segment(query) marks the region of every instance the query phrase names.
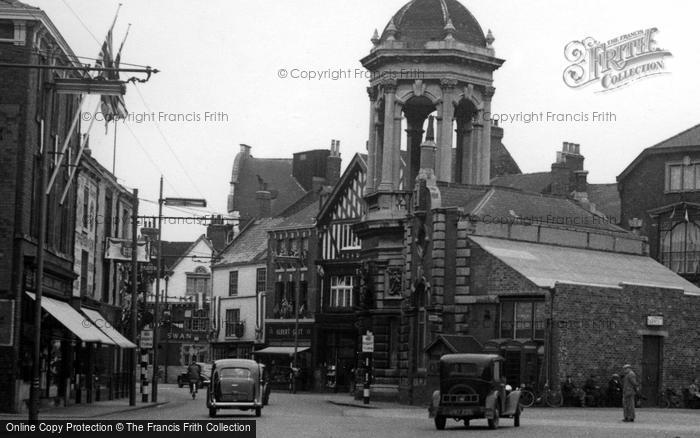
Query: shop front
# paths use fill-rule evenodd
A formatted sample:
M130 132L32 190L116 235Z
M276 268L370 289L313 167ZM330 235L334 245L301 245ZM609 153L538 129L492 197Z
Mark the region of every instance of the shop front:
M253 352L254 359L266 365L273 389L289 389L291 381L292 371L296 351L297 389L304 390L312 389L315 378L312 366L313 353L311 348L314 322L310 321L299 322L298 331L295 331L296 323L292 321L267 320L265 330L267 347Z

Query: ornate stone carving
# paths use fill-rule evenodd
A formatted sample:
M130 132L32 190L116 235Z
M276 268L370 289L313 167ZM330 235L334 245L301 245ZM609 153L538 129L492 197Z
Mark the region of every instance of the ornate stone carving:
M413 92L414 96L423 96L425 92L426 88L426 86L423 82L423 81L419 79L414 81L413 86Z
M450 78L442 78L440 81L440 85L443 90L450 90L457 86L458 84L458 80Z
M392 78L385 78L381 83L382 89L384 93L390 93L392 94L396 92L397 86L397 80Z
M371 86L366 88L370 101L376 101L378 96L378 92L377 87Z
M402 268L398 267L391 267L386 269L386 279L385 294L390 297L402 297L402 285L403 275Z

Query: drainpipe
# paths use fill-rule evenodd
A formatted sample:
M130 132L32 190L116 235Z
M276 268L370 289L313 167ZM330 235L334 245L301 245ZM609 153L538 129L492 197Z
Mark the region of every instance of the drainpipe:
M546 382L549 386L550 389L554 389L553 387L553 383L551 380L552 375L553 359L553 347L554 343L553 338L553 333L555 326L553 315L554 302L555 296L555 287L549 288L550 296L549 327L547 331L547 337L548 343L545 357L546 363Z
M264 345L265 341L265 307L267 292L263 291L258 294L257 306L256 313L256 327L259 327L261 331L261 340Z

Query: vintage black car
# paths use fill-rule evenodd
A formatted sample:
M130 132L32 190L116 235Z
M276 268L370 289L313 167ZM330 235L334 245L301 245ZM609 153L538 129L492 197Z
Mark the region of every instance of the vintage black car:
M222 359L214 362L212 369L211 382L207 390L206 404L209 409L209 417L215 417L219 409L227 409L254 410L257 417L261 416L263 405L263 366L255 361L246 359Z
M511 389L506 383L503 374L503 366L504 360L501 356L490 354L448 354L441 357L439 366L440 378L440 389L434 392L429 410L429 416L434 419L435 425L438 430L444 430L448 417L460 421L464 421L467 428L471 419L487 418L489 428L494 429L498 428L500 418L513 418L515 427L520 426L520 417L523 409L520 403L520 391Z
M211 371L211 365L203 362L196 362L200 367L200 376L198 384L198 388L202 388L209 385L210 381ZM189 386L189 375L187 370L177 376L177 384L180 389L185 386Z

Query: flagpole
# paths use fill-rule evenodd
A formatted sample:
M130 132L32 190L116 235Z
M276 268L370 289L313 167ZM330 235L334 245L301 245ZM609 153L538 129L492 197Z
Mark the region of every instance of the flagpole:
M116 175L115 171L116 167L116 156L117 136L117 128L118 124L115 118L114 124L113 145L113 154L112 173L115 177Z

